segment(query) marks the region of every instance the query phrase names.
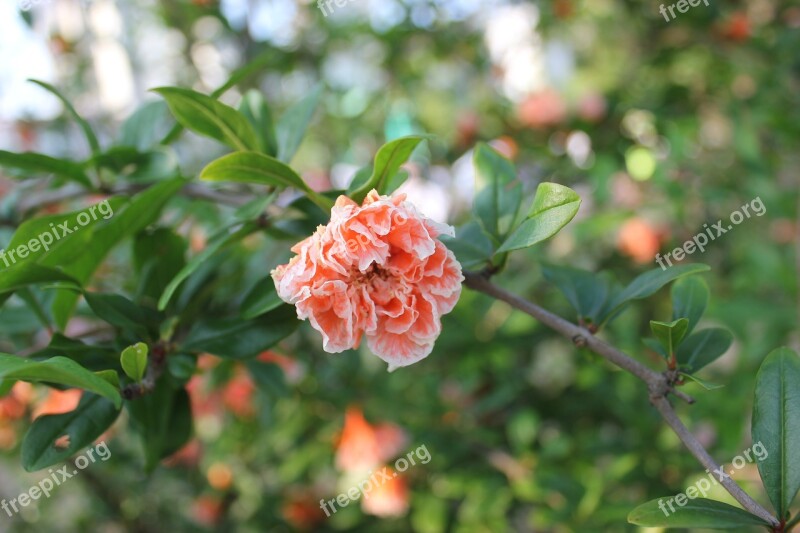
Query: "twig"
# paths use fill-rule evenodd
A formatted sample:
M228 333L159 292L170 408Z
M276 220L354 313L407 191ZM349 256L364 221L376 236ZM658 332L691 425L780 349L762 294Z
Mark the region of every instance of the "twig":
M513 307L530 315L570 340L578 346L586 347L610 362L634 375L647 384L651 402L656 408L666 422L700 463L712 472L719 472L720 467L678 417L667 397L670 393L689 403L693 403L694 399L674 388L672 378L668 373L659 373L640 363L623 352L594 336L591 332L564 319L529 301L519 297L492 283L488 278L489 274L465 272L465 286L505 302ZM775 527L779 526L778 520L730 479L730 478L719 481L733 497L746 509L753 514L767 521Z

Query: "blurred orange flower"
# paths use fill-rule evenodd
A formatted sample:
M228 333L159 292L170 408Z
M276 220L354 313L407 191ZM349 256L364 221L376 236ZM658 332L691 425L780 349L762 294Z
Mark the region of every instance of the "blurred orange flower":
M346 412L344 427L339 442L336 455L336 464L339 469L348 472L357 472L369 470L396 456L407 443L407 436L401 428L392 424L381 424L377 426L370 425L364 417L363 413L358 407L349 407Z
M651 224L644 220L638 217L629 220L623 224L618 235L618 242L617 247L620 252L632 258L638 263L644 264L653 261L660 248L661 239L657 231Z
M409 492L405 479L392 469L387 467L384 471L390 478L375 486L369 493L365 493L362 502L362 508L365 513L383 517L395 517L404 515L408 511L409 503Z

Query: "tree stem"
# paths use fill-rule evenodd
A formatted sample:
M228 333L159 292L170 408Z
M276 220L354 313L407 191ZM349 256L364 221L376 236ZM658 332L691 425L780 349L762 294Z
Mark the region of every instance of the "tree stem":
M576 325L527 300L520 297L496 285L489 280L489 275L472 272L464 272L465 280L463 284L469 288L496 298L533 317L570 340L577 346L586 347L615 365L634 375L647 385L651 401L665 421L699 462L711 472L720 471L720 467L696 438L681 421L667 397L672 394L688 403L694 403L694 399L682 392L675 389L667 374L654 371L621 351L598 338L585 328ZM762 506L746 493L729 476L719 482L746 510L775 526L779 525L778 520Z

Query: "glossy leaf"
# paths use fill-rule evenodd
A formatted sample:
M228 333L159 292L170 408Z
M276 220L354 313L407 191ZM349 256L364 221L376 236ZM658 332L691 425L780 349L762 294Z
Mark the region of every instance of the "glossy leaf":
M697 332L686 338L676 351L676 357L679 365L689 373L694 373L711 363L724 354L730 347L733 341L733 336L728 330L721 328L710 328Z
M511 234L499 248L499 253L530 247L555 235L568 223L572 220L579 210L581 199L572 189L558 184L548 182L539 184L531 209L526 218Z
M672 319L675 320L684 317L688 319L688 328L686 333L688 336L692 332L702 316L707 306L709 298L709 290L705 281L700 276L688 276L678 280L672 285L671 292L673 311Z
M675 497L666 497L650 501L634 509L628 516L628 522L635 525L650 527L726 529L740 529L744 526L756 526L769 525L765 521L739 508L720 502L703 498L689 499L684 506L680 506L674 501ZM672 508L668 507L671 502Z
M221 181L258 184L284 188L293 187L306 193L310 199L326 212L333 206L333 201L312 190L294 170L280 161L268 155L255 152L236 152L222 157L208 164L201 172L200 179L208 181Z
M786 516L800 488L800 359L794 351L784 347L772 351L763 362L756 379L755 398L752 420L752 438L755 443L761 443L769 453L763 460L758 462L758 468L768 495L780 518Z
M148 355L149 349L147 344L141 342L127 348L121 353L120 362L123 370L127 376L136 382L140 382L144 376L147 366Z
M260 146L257 135L248 121L243 115L233 108L222 103L209 96L191 90L174 87L161 87L153 90L165 99L177 121L185 127L200 134L217 140L237 150L258 150Z
M78 406L74 411L62 414L40 416L32 424L23 440L21 455L23 467L29 472L40 470L65 461L82 449L90 445L108 429L118 417L120 409L107 399L93 394L84 393ZM57 447L55 443L65 436L69 438L65 447Z
M61 356L41 361L37 361L7 354L0 354L0 380L13 380L43 383L50 383L83 389L104 396L110 400L118 407L121 402L121 397L118 390L102 379L72 360Z
M650 321L651 330L658 341L664 348L667 354L673 354L676 348L687 333L689 322L687 318L681 318L669 323L657 321Z
M402 165L406 163L418 145L428 137L417 135L399 138L389 142L382 146L376 154L372 171L369 179L355 190L348 192L348 196L356 202L360 204L370 191L374 189L381 194L387 194L390 181L399 170Z

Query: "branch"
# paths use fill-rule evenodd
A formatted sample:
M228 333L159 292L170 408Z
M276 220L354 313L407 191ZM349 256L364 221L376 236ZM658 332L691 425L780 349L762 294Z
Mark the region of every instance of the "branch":
M492 283L484 273L464 272L465 279L464 286L496 298L533 317L570 340L578 346L588 348L613 364L634 375L647 385L651 401L666 422L700 463L712 472L719 471L720 467L678 417L667 397L670 393L689 403L694 403L694 399L684 393L675 389L672 375L668 373L659 373L640 363L623 352L596 337L588 330L572 323L527 300L519 297ZM767 510L749 496L730 478L719 481L725 488L745 509L776 527L780 524Z

